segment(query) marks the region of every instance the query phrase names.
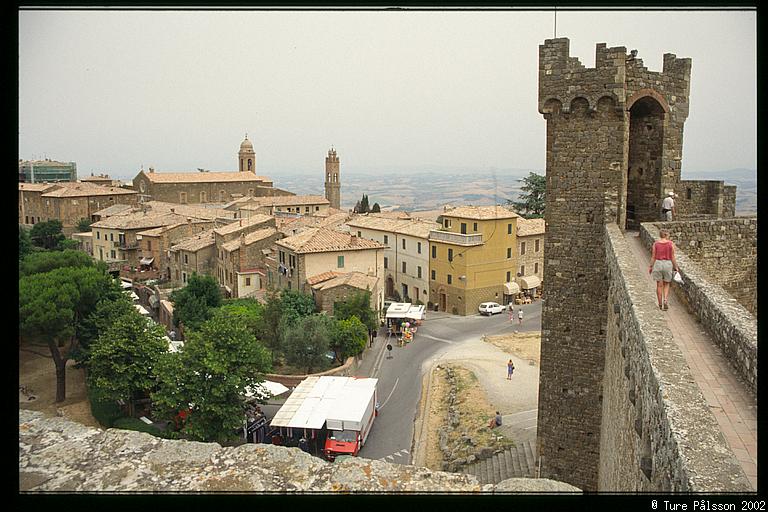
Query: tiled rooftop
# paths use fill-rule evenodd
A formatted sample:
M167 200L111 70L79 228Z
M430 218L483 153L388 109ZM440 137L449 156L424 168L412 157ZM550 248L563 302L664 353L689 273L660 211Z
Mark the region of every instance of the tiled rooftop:
M257 230L237 239L222 244L221 246L225 251L230 252L239 248L242 240L244 240L245 245L249 245L267 238L277 233L276 229L272 227Z
M20 191L31 191L40 192L57 187L58 183L54 184L50 183L18 183Z
M93 214L102 217L107 217L115 215L123 215L131 213L133 211L140 211L140 208L136 206L124 204L115 204L108 207L101 209Z
M246 219L239 219L224 226L215 229L215 233L221 235L225 235L237 232L238 230L257 224L259 224L270 221L273 217L261 214L256 214Z
M354 215L351 220L347 221L347 225L353 228L362 228L407 235L423 238L428 238L430 230L440 229L440 225L436 223L413 218L409 219L400 219L362 215Z
M333 271L327 271L307 278L306 281L310 286L323 282L344 274L339 272Z
M214 244L215 240L214 230L210 229L180 240L169 249L172 251L177 251L182 250L194 252Z
M135 191L122 188L102 186L86 182L58 182L59 188L44 193L42 197L73 197L92 196L115 195L129 195L136 194Z
M317 290L327 290L338 286L345 285L361 289L366 289L373 290L378 284L380 279L379 277L371 276L358 272L351 272L342 274L314 285L313 288Z
M327 228L309 228L304 231L296 235L285 238L276 242L276 244L287 248L299 254L356 250L379 249L383 249L384 246L374 241L352 236L347 233L343 233Z
M502 205L488 206L476 206L466 205L445 209L441 214L441 216L481 220L487 220L513 218L519 217L519 215Z
M183 223L187 222L187 217L179 214L171 213L160 213L146 212L136 212L126 215L112 216L106 219L101 220L92 224L92 228L119 229L133 230L136 229L146 229Z
M520 217L517 221L517 236L523 236L540 235L545 233L545 221L543 218L531 219L527 219Z
M271 182L270 178L263 176L258 176L254 173L250 172L236 172L228 171L220 172L210 171L202 172L198 171L188 172L151 172L145 171L144 174L152 183L204 183L227 182L236 182L240 181L249 182Z

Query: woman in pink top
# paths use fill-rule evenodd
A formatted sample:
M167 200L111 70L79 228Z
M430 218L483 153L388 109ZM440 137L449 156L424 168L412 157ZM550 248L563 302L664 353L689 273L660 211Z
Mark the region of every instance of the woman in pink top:
M669 231L662 229L660 232L660 239L653 244L651 261L649 267L649 272L656 281L657 285L657 296L659 308L663 310L668 310L668 305L667 300L670 283L673 277L673 272L678 271L678 266L676 262L675 255L674 245L669 238Z

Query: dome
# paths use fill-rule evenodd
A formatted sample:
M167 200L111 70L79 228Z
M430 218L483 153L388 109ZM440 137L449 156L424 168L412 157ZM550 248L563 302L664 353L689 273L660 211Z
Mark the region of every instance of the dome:
M240 146L240 150L253 150L253 146L251 142L247 138L247 134L246 137L243 141Z

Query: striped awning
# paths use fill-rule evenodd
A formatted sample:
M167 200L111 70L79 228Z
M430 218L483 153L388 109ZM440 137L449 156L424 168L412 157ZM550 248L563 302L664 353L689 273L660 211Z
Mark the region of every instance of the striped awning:
M539 277L535 275L521 277L519 278L520 284L521 289L531 289L539 287L541 284Z
M520 292L520 287L517 283L513 282L508 282L504 284L505 288L505 294L508 295L514 295Z

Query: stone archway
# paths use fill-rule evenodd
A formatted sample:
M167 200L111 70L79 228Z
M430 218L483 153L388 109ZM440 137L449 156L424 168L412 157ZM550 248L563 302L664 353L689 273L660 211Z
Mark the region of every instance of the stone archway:
M394 295L394 281L391 275L386 278L386 296L389 297L393 297Z
M638 229L640 223L659 220L659 203L661 199L663 166L663 147L666 109L664 105L657 100L658 93L633 99L629 109L629 143L626 187L626 229Z

